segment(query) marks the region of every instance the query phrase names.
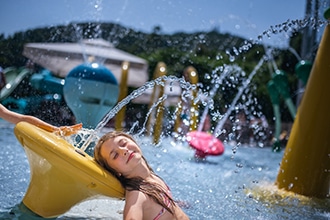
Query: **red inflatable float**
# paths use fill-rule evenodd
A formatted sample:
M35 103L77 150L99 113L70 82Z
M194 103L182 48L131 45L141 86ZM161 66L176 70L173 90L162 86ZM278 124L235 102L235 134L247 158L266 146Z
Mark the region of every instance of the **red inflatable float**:
M195 155L195 157L200 158L204 158L207 156L211 155L215 156L220 155L224 153L224 146L222 142L211 134L206 132L198 131L187 132L187 140L190 146L196 150Z

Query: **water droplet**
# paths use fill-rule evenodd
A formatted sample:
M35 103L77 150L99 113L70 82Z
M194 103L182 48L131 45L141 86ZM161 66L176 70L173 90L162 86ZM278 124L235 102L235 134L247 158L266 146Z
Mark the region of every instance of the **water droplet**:
M243 164L239 163L238 164L237 162L236 167L241 168L243 168Z

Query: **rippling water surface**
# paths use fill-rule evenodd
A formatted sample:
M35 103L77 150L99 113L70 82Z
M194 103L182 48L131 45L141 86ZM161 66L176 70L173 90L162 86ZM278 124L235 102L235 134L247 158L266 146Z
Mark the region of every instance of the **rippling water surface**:
M184 143L180 143L171 138L165 138L157 148L150 143L150 138L138 138L144 153L150 164L159 175L164 178L170 187L175 198L185 204L184 211L193 219L330 219L329 201L324 201L313 200L299 196L293 196L285 199L276 193L275 181L283 153L273 153L270 148L254 148L246 146L235 146L227 145L224 155L216 157L209 157L204 161L197 162L193 158L194 152ZM23 149L15 137L13 131L13 126L0 120L0 141L1 145L0 156L0 219L41 219L28 213L20 204L29 184L29 165ZM67 213L57 219L122 219L123 201L106 198L98 199L84 202L74 207Z

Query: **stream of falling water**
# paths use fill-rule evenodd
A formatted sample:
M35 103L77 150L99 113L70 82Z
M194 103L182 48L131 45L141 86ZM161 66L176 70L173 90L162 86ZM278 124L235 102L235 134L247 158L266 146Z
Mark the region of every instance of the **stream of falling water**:
M103 127L126 105L132 100L143 94L149 89L153 89L156 85L165 86L164 82L167 81L171 86L172 82L179 82L181 88L189 91L193 89L196 89L194 85L192 85L188 82L187 82L182 78L178 78L174 76L163 76L153 80L149 81L139 88L135 90L130 94L122 100L114 107L110 110L94 130L89 130L90 134L89 134L87 139L82 142L78 143L81 145L81 150L85 151L89 147L91 143L96 141L97 140L97 136L100 132ZM161 102L165 99L166 99L166 95L164 97L157 101L152 107L149 111L149 112L154 108ZM140 134L142 133L145 128L145 126L144 125L140 132ZM78 145L74 143L73 143L74 145ZM149 116L147 115L146 119ZM133 129L135 128L130 128Z
M257 72L260 67L261 67L263 63L265 58L263 57L255 67L249 76L244 82L243 84L239 89L237 94L236 95L229 108L226 112L223 117L219 122L216 127L214 131L215 136L217 137L221 134L221 130L226 121L231 113L235 107L238 100L241 96L244 90L250 83L252 79Z

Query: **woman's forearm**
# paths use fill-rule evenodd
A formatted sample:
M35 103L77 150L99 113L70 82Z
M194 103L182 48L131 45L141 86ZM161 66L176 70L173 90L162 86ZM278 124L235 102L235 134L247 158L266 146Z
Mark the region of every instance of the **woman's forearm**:
M34 125L43 129L51 132L56 131L56 127L41 120L35 117L28 115L24 115L14 112L11 111L5 108L4 106L0 105L0 117L7 121L11 123L16 124L22 121L24 121Z
M54 126L37 118L33 116L20 114L9 110L2 105L0 103L0 118L2 118L7 121L16 125L18 123L24 121L34 125L43 129L50 132L56 132L62 135L69 135L74 133L78 130L82 128L82 124L79 124L71 126L62 126L60 127Z

